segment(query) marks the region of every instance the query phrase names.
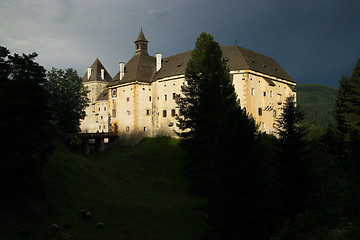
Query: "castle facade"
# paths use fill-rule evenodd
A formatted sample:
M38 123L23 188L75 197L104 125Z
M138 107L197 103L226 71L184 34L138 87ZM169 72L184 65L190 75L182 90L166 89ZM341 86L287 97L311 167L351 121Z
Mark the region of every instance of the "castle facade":
M81 132L100 132L117 131L124 142L136 142L145 137L165 136L176 136L175 132L179 130L176 123L176 116L180 113L175 101L175 96L181 93L181 87L185 82L185 71L187 63L191 56L191 51L164 58L158 53L155 57L148 55L148 43L142 31L135 41L135 53L128 63L120 63L119 72L112 78L97 58L83 78L83 83L90 91L88 96L92 102L86 110L87 116L81 123ZM231 78L242 107L253 117L259 125L261 130L269 133L273 132L276 119L281 113L283 104L286 98L291 95L296 95L296 82L271 58L247 49L236 46L222 47L223 56L229 67Z

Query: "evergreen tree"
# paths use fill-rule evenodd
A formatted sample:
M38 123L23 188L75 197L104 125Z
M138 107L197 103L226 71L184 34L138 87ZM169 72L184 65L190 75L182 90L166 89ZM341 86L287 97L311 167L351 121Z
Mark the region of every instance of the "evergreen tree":
M268 196L265 178L264 157L262 149L261 138L257 131L257 127L254 120L248 116L245 110L241 108L230 79L229 71L223 58L221 48L210 35L202 33L198 39L185 73L186 83L182 88L182 95L176 99L182 116L178 118L181 131L182 145L185 149L187 163L185 167L185 174L190 183L190 193L194 195L200 195L206 198L205 209L207 213L207 229L202 239L237 239L241 237L245 239L264 239L274 231L273 225L274 213L271 203L276 202Z
M299 213L305 210L306 206L306 202L309 198L313 188L311 173L311 163L309 155L306 137L307 133L307 129L303 122L304 117L302 113L296 105L294 96L290 96L286 100L282 113L276 123L276 132L279 141L276 168L277 179L279 186L279 190L280 198L283 204L284 212L284 216L292 219Z
M16 184L23 184L36 177L40 165L46 161L48 154L52 151L50 135L50 129L48 105L48 95L43 86L45 82L45 69L34 61L37 54L21 55L15 54L11 56L6 48L1 47L0 67L1 87L0 102L3 115L0 121L0 125L3 134L0 143L1 178L0 182L9 186Z
M354 131L358 134L360 134L360 58L356 65L350 78L343 76L341 80L336 102L336 110L335 114L338 125L339 131L344 134Z
M267 179L267 171L265 162L267 157L264 144L266 136L258 133L255 121L249 117L245 110L238 105L228 109L221 118L221 122L216 131L214 143L212 150L211 159L213 163L213 170L207 182L212 187L206 194L207 201L205 208L208 214L206 221L208 225L207 231L203 239L219 240L226 239L232 240L241 239L255 240L260 239L266 239L278 229L280 220L279 210L276 206L277 202L273 194L269 191Z
M88 106L89 100L87 97L87 91L83 85L82 80L74 69L70 68L65 70L52 68L47 74L48 81L46 82L45 87L50 94L51 97L49 103L52 116L51 121L57 130L63 133L75 133L79 131L79 123L80 119L84 119L86 114L84 109Z
M197 40L195 48L187 65L185 74L186 80L186 84L182 86L182 96L179 96L176 101L180 109L179 126L181 130L182 143L187 151L187 163L185 167L186 177L190 182L189 192L195 195L202 195L206 188L207 184L205 183L206 175L212 167L209 153L216 129L219 124L220 120L219 116L225 113L228 108L236 105L236 95L230 79L229 71L225 61L222 57L222 51L218 43L214 41L212 36L203 32Z

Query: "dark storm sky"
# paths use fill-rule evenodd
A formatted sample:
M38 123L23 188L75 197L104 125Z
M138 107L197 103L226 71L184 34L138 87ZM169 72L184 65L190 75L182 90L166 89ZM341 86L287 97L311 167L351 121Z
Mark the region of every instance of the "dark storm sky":
M59 1L43 0L6 0L0 2L0 45L7 47L13 53L23 53L37 52L39 56L37 61L48 69L73 67L82 76L97 57L112 75L117 74L119 61L127 62L134 53L134 41L142 28L149 42L149 53L153 55L160 51L164 57L173 55L193 49L197 38L201 32L209 33L223 46L236 44L274 58L298 83L313 83L337 86L342 74L350 75L356 62L360 57L360 1L356 0L204 0L184 0L180 1L162 0L63 0Z

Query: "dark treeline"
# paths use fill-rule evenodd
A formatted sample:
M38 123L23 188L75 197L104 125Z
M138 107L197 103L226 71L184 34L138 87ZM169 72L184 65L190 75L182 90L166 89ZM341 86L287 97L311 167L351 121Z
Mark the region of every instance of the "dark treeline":
M48 73L42 66L35 62L36 53L21 55L17 54L11 55L8 49L0 46L0 103L2 112L0 122L1 133L0 148L0 187L4 197L14 191L17 194L31 191L36 184L41 165L45 163L54 148L53 140L63 133L73 133L78 131L79 119L84 117L83 111L87 103L86 92L82 84L81 79L73 69L59 70L53 69Z
M281 115L278 119L276 129L276 137L259 132L255 122L238 103L220 47L209 34L202 33L198 39L185 73L187 83L182 88L182 95L176 99L182 116L178 118L182 139L181 144L186 153L185 176L189 183L189 195L206 197L205 211L208 213L206 218L207 226L202 239L271 239L275 240L314 239L360 239L360 164L359 160L360 134L360 60L356 65L352 77L342 77L336 104L336 114L337 126L330 125L322 135L312 134L304 122L304 116L297 105L293 96L287 98Z

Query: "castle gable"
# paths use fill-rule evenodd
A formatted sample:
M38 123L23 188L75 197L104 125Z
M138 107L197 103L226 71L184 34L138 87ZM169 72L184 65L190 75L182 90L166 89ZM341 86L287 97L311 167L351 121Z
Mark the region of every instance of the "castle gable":
M144 53L136 53L125 66L125 72L124 76L121 81L120 78L120 72L118 72L108 85L108 87L124 84L133 82L137 82L150 83L152 80L155 73L156 61L155 57L149 56L148 54Z
M98 58L94 61L94 62L90 68L88 68L88 72L86 73L85 74L82 79L83 82L98 81L110 82L112 78L111 77L111 76L107 71Z

